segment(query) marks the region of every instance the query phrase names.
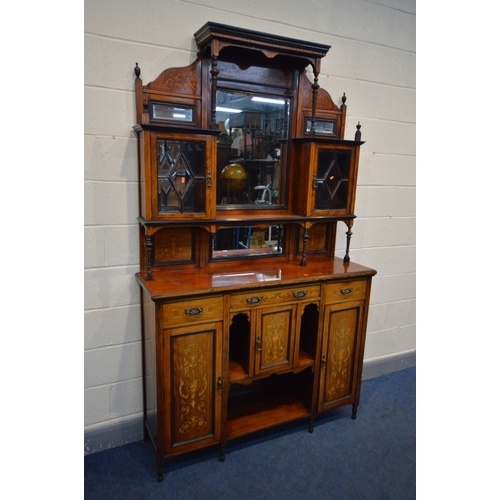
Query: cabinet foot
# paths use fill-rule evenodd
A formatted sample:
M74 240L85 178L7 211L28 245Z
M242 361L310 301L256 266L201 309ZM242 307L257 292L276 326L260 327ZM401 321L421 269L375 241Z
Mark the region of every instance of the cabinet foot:
M352 408L352 413L351 417L353 420L356 419L357 413L357 405L353 405Z
M225 448L221 448L220 450L219 457L219 461L224 462L225 460Z
M157 478L157 482L162 482L164 477L163 474L163 469L160 467L159 467L157 472L158 472Z
M314 428L313 427L313 422L310 422L308 427L308 431L309 433L313 433Z

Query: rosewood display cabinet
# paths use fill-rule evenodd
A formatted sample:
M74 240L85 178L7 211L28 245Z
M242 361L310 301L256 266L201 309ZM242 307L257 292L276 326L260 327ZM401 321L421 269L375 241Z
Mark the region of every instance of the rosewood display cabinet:
M361 137L359 123L353 140L345 140L346 96L339 108L318 84L321 60L327 54L329 46L209 22L194 34L199 50L196 60L186 67L167 69L145 86L136 63L137 132L140 170L140 210L141 266L137 278L141 291L144 391L144 434L153 444L157 455L158 481L162 481L164 459L209 446L219 445L222 460L229 440L283 423L303 419L311 432L318 412L349 404L355 419L359 400L371 281L376 271L349 261ZM335 257L337 223L347 225L345 258Z

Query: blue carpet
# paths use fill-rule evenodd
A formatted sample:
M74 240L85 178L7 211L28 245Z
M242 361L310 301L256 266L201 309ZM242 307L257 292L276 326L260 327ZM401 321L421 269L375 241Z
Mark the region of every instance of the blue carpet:
M165 462L163 483L156 482L156 459L151 443L141 441L86 456L84 478L86 500L158 499L185 500L316 500L328 499L343 500L403 500L416 498L416 368L410 368L362 382L361 399L356 421L350 418L351 407L340 408L317 417L313 434L307 432L307 421L263 433L227 444L225 463L218 460L218 449L212 449Z

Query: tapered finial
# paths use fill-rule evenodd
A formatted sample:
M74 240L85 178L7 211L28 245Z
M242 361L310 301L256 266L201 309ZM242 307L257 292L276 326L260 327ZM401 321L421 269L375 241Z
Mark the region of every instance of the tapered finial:
M361 126L359 121L356 127L357 130L355 134L355 141L361 141L361 132L360 130Z
M140 77L140 73L141 71L139 67L137 62L136 61L136 65L134 69L134 71L137 79L138 78Z

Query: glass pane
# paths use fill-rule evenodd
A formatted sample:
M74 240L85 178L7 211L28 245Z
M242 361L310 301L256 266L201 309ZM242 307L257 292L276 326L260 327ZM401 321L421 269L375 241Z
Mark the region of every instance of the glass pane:
M284 230L282 225L273 225L266 228L253 227L228 227L221 229L214 235L213 242L212 255L213 259L224 259L238 257L281 255L283 252L283 236Z
M157 144L158 178L158 213L205 213L205 192L206 180L205 176L206 162L206 147L205 142L158 139Z
M333 136L336 136L336 128L337 120L315 120L315 132L318 134L325 134ZM310 133L312 122L312 120L308 119L306 122L306 133Z
M231 208L260 208L286 205L285 194L288 146L288 133L290 125L290 99L268 97L248 93L218 90L217 95L216 117L221 133L218 143L217 172L218 176L217 191L217 201L218 209Z
M155 120L167 121L188 122L193 122L193 109L189 107L185 107L176 105L172 105L161 103L152 103L152 119Z
M317 178L317 186L315 196L315 210L326 210L345 209L347 206L347 201L351 160L351 151L344 151L320 149L318 153Z

